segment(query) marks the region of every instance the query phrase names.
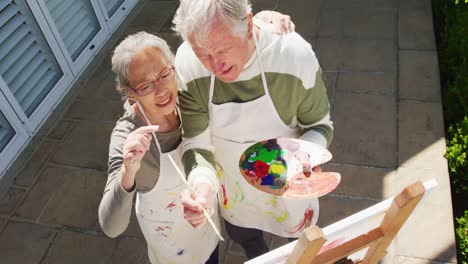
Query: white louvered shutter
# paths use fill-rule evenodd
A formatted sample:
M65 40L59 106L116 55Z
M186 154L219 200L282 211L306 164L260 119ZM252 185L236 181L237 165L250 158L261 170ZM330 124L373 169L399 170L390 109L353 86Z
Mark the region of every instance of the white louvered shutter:
M124 0L103 0L104 6L107 13L108 17L112 17L117 10L124 2Z
M45 3L59 33L73 61L75 61L91 41L101 29L98 19L97 19L90 1L82 0L44 0Z
M7 120L4 115L0 112L0 152L2 152L13 137L16 134L14 130Z
M18 103L26 115L30 116L63 75L61 70L30 11L24 0L20 0L10 1L0 0L0 75Z

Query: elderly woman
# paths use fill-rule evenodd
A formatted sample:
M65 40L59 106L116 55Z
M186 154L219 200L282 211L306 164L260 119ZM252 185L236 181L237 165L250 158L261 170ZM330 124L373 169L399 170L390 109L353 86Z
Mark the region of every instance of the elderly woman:
M178 88L173 56L167 43L159 37L143 32L126 37L116 48L112 58L112 67L117 76L117 89L128 98L124 104L125 113L117 122L111 136L109 151L109 177L99 209L99 218L102 229L109 237L114 237L124 232L129 222L133 198L136 192L136 214L139 224L148 246L149 259L151 263L217 263L217 250L218 238L209 225L195 229L183 219L183 213L179 206L179 193L185 186L169 158L170 154L176 161L180 161L181 125L176 105ZM213 214L214 220L218 223L217 214ZM204 203L206 207L212 207Z
M148 246L148 258L151 263L218 263L217 236L210 225L201 225L194 229L184 218L184 213L180 208L180 192L186 187L169 158L170 155L181 168L181 125L177 106L178 76L174 62L174 57L168 45L163 39L145 32L139 32L126 38L115 48L112 58L112 68L116 75L117 89L126 99L124 106L125 113L117 122L112 132L109 149L108 179L99 208L99 221L104 233L111 237L115 237L123 233L129 224L133 198L136 194L136 214L139 224ZM197 199L197 193L211 193L211 184L196 184L194 196L196 202L195 206L210 208L214 222L219 226L219 222L215 199ZM274 22L281 32L287 32L293 29L293 25L286 16L269 12L265 19L269 20L273 17ZM205 222L207 218L201 217L192 221L201 223Z

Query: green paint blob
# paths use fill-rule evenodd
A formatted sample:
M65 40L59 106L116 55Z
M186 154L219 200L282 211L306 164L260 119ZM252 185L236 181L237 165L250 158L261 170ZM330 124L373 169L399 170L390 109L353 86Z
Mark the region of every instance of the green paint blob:
M277 159L279 151L277 149L270 151L265 150L267 149L262 149L258 152L258 156L256 157L250 157L250 159L248 160L255 161L259 160L267 163L271 163L272 161Z

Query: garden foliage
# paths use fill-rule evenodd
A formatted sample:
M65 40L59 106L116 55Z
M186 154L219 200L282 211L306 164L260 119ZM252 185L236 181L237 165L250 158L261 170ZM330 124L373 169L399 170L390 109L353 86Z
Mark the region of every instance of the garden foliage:
M456 218L456 234L458 253L458 261L464 264L468 264L468 211L464 200L468 195L468 163L467 159L468 155L468 0L433 0L434 19L438 46L439 64L440 69L445 123L447 130L447 148L445 156L447 158L449 166L454 206L455 212L465 212L460 217Z
M466 210L464 215L463 217L457 218L457 223L458 227L456 230L457 238L457 242L459 250L460 259L462 264L468 264L468 210Z

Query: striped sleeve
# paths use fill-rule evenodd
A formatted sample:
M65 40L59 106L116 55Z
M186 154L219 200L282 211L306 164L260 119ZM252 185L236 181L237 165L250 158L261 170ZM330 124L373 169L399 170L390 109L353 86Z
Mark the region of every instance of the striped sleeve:
M314 142L327 148L331 143L333 135L333 124L330 118L330 108L321 70L318 70L315 74L315 83L313 87L304 89L303 99L297 110L297 115L298 123L302 130L303 134L300 139L302 139Z
M193 65L200 64L194 61L190 66L190 61L196 59L192 54L188 54L188 45L184 44L178 49L175 62L179 72L188 82L179 89L179 97L178 95L183 131L183 140L182 145L183 151L182 162L184 166L188 181L194 184L202 182L210 182L217 190L218 184L215 169L214 148L211 142L211 137L209 127L208 102L209 82L209 78L205 76L204 78L197 79L193 79L193 72L191 72Z

